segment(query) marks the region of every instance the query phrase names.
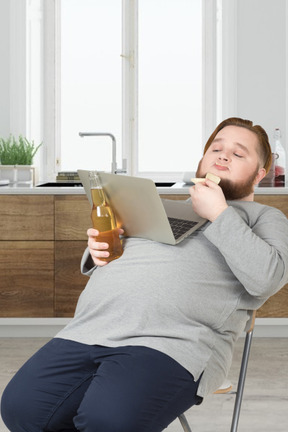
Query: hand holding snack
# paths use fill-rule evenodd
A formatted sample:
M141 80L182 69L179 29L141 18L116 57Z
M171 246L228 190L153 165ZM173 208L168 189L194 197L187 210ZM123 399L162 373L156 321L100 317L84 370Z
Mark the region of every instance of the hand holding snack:
M200 216L209 220L213 222L228 206L222 190L218 184L221 179L217 176L211 173L207 173L206 177L201 179L197 178L191 179L191 181L196 184L189 189L191 197L193 210Z

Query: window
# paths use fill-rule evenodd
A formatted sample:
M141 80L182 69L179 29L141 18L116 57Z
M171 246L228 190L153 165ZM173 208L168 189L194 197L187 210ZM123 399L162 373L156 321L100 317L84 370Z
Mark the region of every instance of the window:
M178 172L191 171L196 168L201 154L202 130L202 0L139 0L138 35L138 138L138 172Z
M64 170L88 169L111 170L111 137L79 137L79 132L106 132L114 135L117 143L117 167L122 168L122 158L127 159L128 174L146 176L158 180L181 180L183 172L195 170L202 151L207 121L206 106L207 95L206 82L215 72L210 61L208 71L205 65L209 51L207 40L213 40L213 35L202 43L202 33L212 32L206 22L206 17L216 19L214 2L208 0L82 0L49 0L45 2L46 12L46 29L52 29L55 36L54 79L46 80L48 98L54 92L56 111L46 114L45 130L56 143L55 149L48 148L48 172ZM214 115L213 97L208 111Z
M61 0L61 82L60 89L61 93L60 104L60 148L59 157L61 169L68 171L80 168L98 169L107 171L111 170L111 139L107 137L79 137L79 132L108 132L114 134L117 140L118 150L121 150L122 132L122 102L121 89L122 85L121 70L121 2L117 0Z

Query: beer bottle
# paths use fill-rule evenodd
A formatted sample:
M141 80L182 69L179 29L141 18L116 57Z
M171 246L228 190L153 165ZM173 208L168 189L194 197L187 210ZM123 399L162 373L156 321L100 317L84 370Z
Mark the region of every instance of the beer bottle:
M117 228L116 218L113 210L107 201L99 176L96 171L90 171L89 175L92 203L93 203L91 216L93 227L99 231L99 235L96 237L96 241L101 242L106 242L109 246L108 250L109 256L100 259L109 262L118 258L122 255L123 251L122 245Z

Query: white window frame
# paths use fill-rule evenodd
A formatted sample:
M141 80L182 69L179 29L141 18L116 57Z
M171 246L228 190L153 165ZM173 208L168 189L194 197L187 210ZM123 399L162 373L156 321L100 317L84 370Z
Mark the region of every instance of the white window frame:
M221 33L217 38L217 61L216 59L217 69L217 117L216 122L217 124L224 119L233 116L237 116L237 33L237 0L217 0L217 5L218 9L217 18L219 21L218 29Z
M10 0L10 32L9 36L10 46L10 62L9 66L10 72L10 79L9 83L10 87L10 130L12 130L14 135L27 134L27 67L27 1L19 2L15 0Z
M54 180L59 170L60 138L60 126L61 122L60 115L60 60L61 48L57 43L59 43L60 27L59 29L60 17L60 2L57 0L45 0L44 4L44 57L44 132L43 132L46 151L46 163L44 175L44 180Z
M10 88L10 93L9 131L15 136L23 135L29 139L34 141L36 146L43 141L43 123L44 117L43 104L44 96L43 92L44 88L43 79L43 59L44 55L43 44L43 0L9 0L9 6L10 32L9 36L10 62L9 66L10 76L9 84ZM44 170L44 163L46 152L43 145L34 157L34 165L38 167L42 173Z
M44 26L45 30L44 41L45 54L44 59L44 140L47 150L44 176L48 179L54 179L59 170L60 138L60 127L61 123L60 112L60 55L61 49L59 45L60 7L60 0L44 0ZM123 145L122 152L122 157L127 160L127 174L132 175L138 175L137 167L138 159L137 103L138 99L137 86L138 68L137 47L138 49L137 30L138 0L122 0L123 20L122 29L123 27L122 66L123 75L122 138ZM216 53L217 47L216 36L217 2L213 0L203 0L203 145L217 123L217 57ZM141 172L141 176L150 177L157 181L166 180L179 180L179 175L184 173L145 173Z

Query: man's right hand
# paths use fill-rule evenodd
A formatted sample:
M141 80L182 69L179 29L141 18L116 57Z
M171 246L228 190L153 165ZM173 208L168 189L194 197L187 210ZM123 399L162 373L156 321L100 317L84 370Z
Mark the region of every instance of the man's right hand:
M98 242L97 242L96 238L99 234L99 231L93 228L91 228L87 230L88 240L88 245L89 251L94 263L98 266L103 266L109 263L107 262L102 260L101 258L105 258L109 256L109 252L107 251L108 247L108 243ZM118 230L120 235L124 233L123 229L119 228Z
M198 183L191 187L189 190L191 197L193 210L200 216L213 222L228 206L224 195L221 187L209 179L205 179L204 183Z

